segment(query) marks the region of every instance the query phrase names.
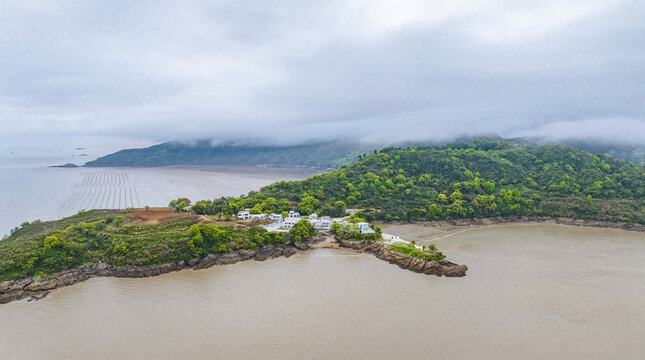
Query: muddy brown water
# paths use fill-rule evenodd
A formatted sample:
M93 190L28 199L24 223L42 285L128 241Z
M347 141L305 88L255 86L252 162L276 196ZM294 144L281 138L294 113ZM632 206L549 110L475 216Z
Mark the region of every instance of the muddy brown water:
M34 302L23 301L0 305L0 359L138 358L143 359L197 358L368 359L422 359L448 357L454 359L643 359L645 344L645 234L620 230L554 225L515 224L464 228L430 228L414 225L390 226L385 231L426 244L433 242L452 260L470 266L465 278L442 278L409 272L365 254L335 249L316 249L290 257L260 262L251 261L196 271L190 270L144 279L98 278L52 292L47 298Z

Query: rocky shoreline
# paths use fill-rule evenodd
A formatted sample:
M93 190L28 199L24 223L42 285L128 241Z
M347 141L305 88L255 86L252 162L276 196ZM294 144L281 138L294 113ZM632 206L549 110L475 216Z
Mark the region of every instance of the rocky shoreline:
M325 237L317 237L305 242L264 247L253 250L243 250L217 254L211 254L198 258L157 265L143 266L119 266L102 263L90 263L77 268L42 278L31 278L5 282L0 284L0 304L27 298L31 301L41 299L54 289L75 284L94 277L120 277L135 278L157 276L165 273L187 269L203 269L216 265L225 265L247 260L263 261L271 258L288 257L300 251L307 250L323 241ZM427 261L392 251L387 251L387 244L380 242L351 241L336 239L335 244L339 247L372 254L382 260L395 264L404 269L424 274L451 277L464 277L468 269L466 265L458 265L447 260L435 261ZM645 224L549 217L514 217L464 219L420 222L416 221L393 221L386 224L415 224L429 226L454 226L487 225L514 223L556 224L624 229L624 230L645 232Z
M251 259L262 261L272 258L283 257L288 257L300 251L309 249L310 243L303 242L298 244L288 244L262 247L258 249L234 251L220 254L211 254L195 259L177 261L166 264L143 266L119 266L103 263L94 263L86 264L78 268L64 271L44 278L31 278L5 282L0 285L0 304L27 298L36 300L46 296L48 292L54 289L79 283L94 277L115 277L134 278L149 277L186 269L202 269L217 265L225 265Z
M481 225L491 225L513 223L559 224L564 225L583 226L621 229L631 231L645 232L645 225L636 223L606 221L600 220L592 220L568 218L548 217L510 216L512 217L480 218L429 221L398 221L378 222L378 223L395 225L412 224L428 226L458 226Z
M177 261L166 264L143 266L119 266L103 263L90 263L77 268L42 278L31 278L5 282L0 285L0 304L27 298L31 301L43 298L52 290L82 282L94 277L112 277L135 278L149 277L186 269L200 270L217 265L226 265L248 260L262 261L273 258L282 257L288 257L300 251L305 251L326 240L326 237L315 237L308 241L281 245L268 246L253 250L241 250L218 254L211 254L195 259ZM445 260L438 262L429 262L387 250L386 244L381 242L348 241L336 240L335 243L342 247L373 254L380 259L397 264L402 268L425 274L451 277L464 276L467 269L466 265L458 265Z
M394 251L387 250L388 244L380 241L371 242L343 240L338 239L336 240L342 248L347 248L353 250L372 254L380 259L399 266L400 268L429 275L452 277L461 277L465 276L468 269L466 265L459 265L451 262L445 259L438 261L428 261L407 255Z

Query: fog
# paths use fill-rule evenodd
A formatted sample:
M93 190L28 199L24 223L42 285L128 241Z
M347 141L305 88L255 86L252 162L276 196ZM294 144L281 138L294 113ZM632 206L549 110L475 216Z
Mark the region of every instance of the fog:
M109 148L143 146L162 141L211 137L222 141L250 139L278 145L345 136L371 142L446 140L457 136L495 133L505 137L543 136L555 139L580 138L639 143L645 143L645 24L642 20L645 4L641 1L579 1L551 0L516 2L488 0L466 1L365 1L294 2L240 1L39 1L1 0L0 5L0 141L3 146L74 146L100 143Z

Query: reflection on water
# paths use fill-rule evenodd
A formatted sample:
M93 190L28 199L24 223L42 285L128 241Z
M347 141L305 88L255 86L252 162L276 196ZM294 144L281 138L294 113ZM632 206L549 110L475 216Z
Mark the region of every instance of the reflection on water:
M612 229L585 228L557 225L504 225L479 228L448 234L455 229L431 229L418 226L389 226L387 232L422 242L434 242L452 259L470 266L465 278L441 278L412 273L367 255L340 250L320 249L263 262L247 262L196 271L189 270L145 279L99 278L58 290L39 302L16 302L0 306L0 358L144 358L149 359L192 358L385 359L401 358L514 359L639 359L645 351L642 335L645 322L645 234Z

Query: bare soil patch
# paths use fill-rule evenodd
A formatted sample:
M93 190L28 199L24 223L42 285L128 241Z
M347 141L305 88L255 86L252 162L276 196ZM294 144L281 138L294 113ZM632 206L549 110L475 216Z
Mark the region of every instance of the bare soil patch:
M133 209L133 223L147 225L162 224L174 221L187 219L191 219L195 221L195 223L200 223L215 222L206 216L187 213L180 213L168 208L151 208L147 209L143 208Z
M189 219L193 220L196 223L215 223L222 226L231 226L236 229L254 227L269 223L269 221L256 220L250 221L240 221L236 220L226 221L216 221L205 215L200 215L188 213L181 213L169 208L150 208L146 210L145 208L137 208L132 211L133 218L131 223L149 225L162 224L174 221Z

